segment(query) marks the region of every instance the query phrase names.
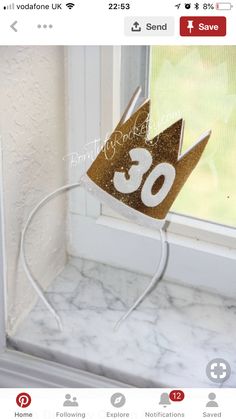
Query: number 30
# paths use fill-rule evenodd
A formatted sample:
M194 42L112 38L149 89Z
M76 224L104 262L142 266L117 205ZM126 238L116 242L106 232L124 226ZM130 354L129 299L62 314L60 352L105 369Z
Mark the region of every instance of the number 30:
M159 163L148 176L141 190L141 201L148 207L154 207L160 204L167 196L174 182L176 174L175 168L170 163ZM132 165L128 173L130 179L126 179L124 172L115 172L113 180L115 188L122 193L128 194L136 191L140 186L142 182L143 176L150 168L152 164L152 157L149 151L143 148L134 148L128 153L135 164ZM153 185L160 176L164 176L164 181L162 186L156 194L152 194Z

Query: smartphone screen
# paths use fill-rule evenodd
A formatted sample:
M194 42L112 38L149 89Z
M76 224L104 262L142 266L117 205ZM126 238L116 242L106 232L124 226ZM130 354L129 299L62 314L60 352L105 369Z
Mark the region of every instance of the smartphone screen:
M0 6L0 137L1 144L0 185L0 238L0 411L5 419L28 417L44 419L77 417L86 418L148 418L169 417L204 418L219 417L231 419L235 409L236 373L236 193L235 184L236 164L236 6L235 2L186 2L142 0L120 2L75 0L71 2L37 1L26 0L6 2L2 0Z

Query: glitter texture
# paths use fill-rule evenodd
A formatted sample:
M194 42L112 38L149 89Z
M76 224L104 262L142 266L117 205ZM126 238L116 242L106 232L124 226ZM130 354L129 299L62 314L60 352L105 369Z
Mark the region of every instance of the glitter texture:
M158 219L164 219L182 187L198 162L210 137L210 133L197 143L186 153L181 156L181 152L183 133L183 119L179 120L151 140L147 139L150 105L148 100L144 105L139 108L124 124L118 125L89 169L87 173L88 177L99 187L110 195L126 205L150 217ZM155 207L149 207L145 206L141 199L141 190L148 176L159 163L169 163L174 166L176 173L176 178L167 196L160 204ZM129 170L133 163L129 155L130 150L137 147L144 148L150 152L153 160L150 168L143 176L140 187L134 192L128 194L117 191L114 186L113 181L115 172L124 172L126 179L129 179ZM160 176L153 185L152 193L156 194L163 184L164 180L164 176Z

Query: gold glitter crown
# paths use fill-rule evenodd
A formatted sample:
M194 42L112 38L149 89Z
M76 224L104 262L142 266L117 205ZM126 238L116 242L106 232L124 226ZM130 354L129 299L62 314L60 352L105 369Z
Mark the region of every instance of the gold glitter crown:
M182 187L197 164L205 148L210 136L210 131L206 133L189 149L181 155L184 121L179 120L152 139L148 140L149 116L150 112L150 101L147 101L127 119L123 118L109 138L87 172L91 188L95 189L100 198L127 217L138 220L144 220L145 216L151 217L152 221L164 219Z

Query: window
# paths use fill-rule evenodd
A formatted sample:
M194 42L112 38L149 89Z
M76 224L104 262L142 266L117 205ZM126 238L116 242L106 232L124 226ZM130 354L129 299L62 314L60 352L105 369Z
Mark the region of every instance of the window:
M150 92L152 103L152 113L151 134L158 132L180 118L185 119L185 126L183 150L191 146L204 131L212 128L212 135L202 158L173 205L172 211L198 218L227 225L236 227L236 210L235 167L236 145L236 79L235 66L236 48L232 46L187 46L156 46L151 48L150 85Z

